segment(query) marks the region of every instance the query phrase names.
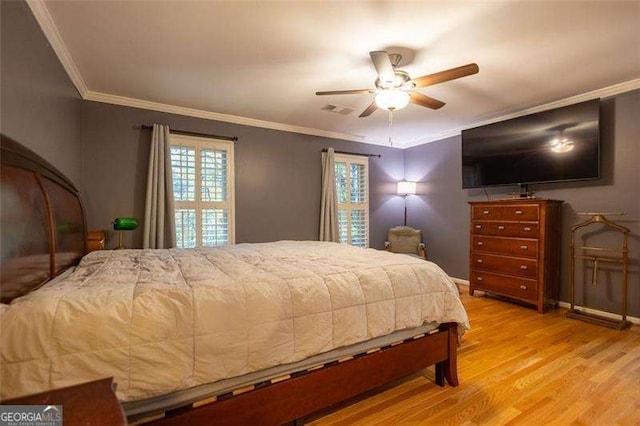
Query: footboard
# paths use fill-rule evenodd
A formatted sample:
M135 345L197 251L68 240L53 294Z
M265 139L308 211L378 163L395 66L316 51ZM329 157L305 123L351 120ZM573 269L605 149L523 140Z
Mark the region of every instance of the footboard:
M399 344L381 348L346 360L333 362L295 375L289 379L275 383L264 383L245 393L225 396L205 405L198 403L164 413L164 417L152 422L158 425L195 424L214 424L225 425L250 424L279 425L299 419L314 412L385 384L417 372L431 365L435 365L436 383L443 387L446 380L452 386L458 386L457 369L457 323L448 323L440 326L436 332L404 341Z

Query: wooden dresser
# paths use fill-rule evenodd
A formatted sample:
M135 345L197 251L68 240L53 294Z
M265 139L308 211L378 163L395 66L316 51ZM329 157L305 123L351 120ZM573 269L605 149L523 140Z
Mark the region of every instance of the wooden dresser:
M470 247L470 294L473 295L476 289L515 299L535 305L541 314L548 305L556 306L558 297L560 274L560 208L563 201L536 199L515 199L511 200L471 202Z

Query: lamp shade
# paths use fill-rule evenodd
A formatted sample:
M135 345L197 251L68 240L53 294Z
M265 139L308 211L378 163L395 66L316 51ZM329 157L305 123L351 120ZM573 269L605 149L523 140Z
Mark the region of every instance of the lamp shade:
M411 195L416 194L416 182L405 181L401 181L397 183L397 194L400 195Z
M390 110L398 110L403 108L408 105L410 100L410 96L407 92L395 89L381 90L375 97L375 102L378 107L383 109Z
M127 230L133 230L138 227L139 223L137 218L129 217L119 217L114 220L113 225L113 229L118 231Z

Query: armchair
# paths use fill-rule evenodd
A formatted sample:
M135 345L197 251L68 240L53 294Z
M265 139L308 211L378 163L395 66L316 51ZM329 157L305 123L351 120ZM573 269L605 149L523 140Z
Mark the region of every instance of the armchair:
M407 226L398 226L388 230L387 240L385 243L386 250L391 252L407 254L427 260L426 247L422 240L421 231Z

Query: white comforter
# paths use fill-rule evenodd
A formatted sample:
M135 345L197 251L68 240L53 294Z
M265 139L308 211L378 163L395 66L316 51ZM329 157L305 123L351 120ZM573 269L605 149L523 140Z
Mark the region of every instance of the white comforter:
M113 375L118 385L117 394L121 400L141 399L303 359L312 355L428 322L456 322L467 328L468 320L454 284L436 264L407 256L331 243L282 241L271 243L197 249L97 251L87 255L69 277L16 300L0 311L1 349L0 398L4 399Z

